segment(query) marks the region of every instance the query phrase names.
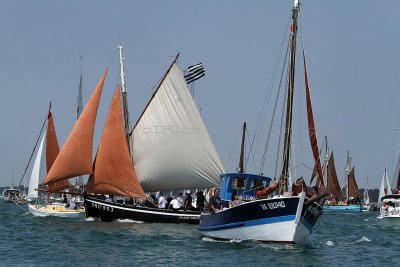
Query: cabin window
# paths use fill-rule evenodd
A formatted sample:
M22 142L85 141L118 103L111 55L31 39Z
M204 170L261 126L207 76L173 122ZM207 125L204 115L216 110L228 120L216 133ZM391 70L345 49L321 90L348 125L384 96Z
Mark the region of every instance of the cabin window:
M265 188L266 186L266 181L264 180L252 180L251 183L251 187L249 187L253 190L255 190L261 187Z
M247 179L243 178L235 177L232 179L232 184L231 188L234 189L245 189L246 187Z

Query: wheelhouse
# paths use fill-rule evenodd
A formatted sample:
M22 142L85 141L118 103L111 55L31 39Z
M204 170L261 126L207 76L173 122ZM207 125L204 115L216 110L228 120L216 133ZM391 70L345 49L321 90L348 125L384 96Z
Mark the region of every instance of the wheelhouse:
M242 197L243 200L253 200L256 196L256 192L260 187L265 188L268 186L272 179L268 177L260 175L241 173L227 173L225 174L221 174L220 185L220 196L221 200L225 202L229 202L232 197L232 193L237 192L238 195Z

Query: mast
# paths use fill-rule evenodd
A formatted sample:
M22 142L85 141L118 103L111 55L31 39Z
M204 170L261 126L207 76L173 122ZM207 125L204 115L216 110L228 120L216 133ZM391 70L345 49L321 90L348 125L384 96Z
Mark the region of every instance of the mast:
M245 139L246 123L245 121L243 125L242 140L241 146L240 157L238 173L244 173L244 151Z
M347 159L346 164L344 169L346 174L347 179L346 192L346 198L348 201L349 195L349 175L351 171L351 159L352 159L349 154L349 151L347 151Z
M122 98L123 112L125 134L125 136L129 150L130 153L131 151L131 146L129 138L130 128L130 122L128 106L127 94L127 90L125 81L124 64L124 59L122 54L122 50L123 48L120 43L117 48L119 49L119 53L120 71L120 85Z
M83 73L83 58L81 54L79 57L81 61L80 76L80 80L79 85L77 102L76 109L76 120L78 120L80 115L81 115L83 109L82 96L82 91ZM78 186L83 186L84 182L84 180L83 176L80 176L76 177L75 185Z
M81 61L81 65L80 80L79 84L78 95L76 109L76 120L78 120L78 119L81 114L83 109L82 98L82 83L83 79L82 62L82 55L79 56L79 57Z
M285 132L284 142L283 161L283 165L281 175L281 179L279 191L281 195L282 193L287 191L287 180L289 168L290 156L291 137L292 131L292 121L293 103L295 72L296 49L297 27L298 14L300 6L299 0L295 0L293 9L291 30L292 32L290 40L290 59L289 72L288 89L286 109Z
M325 166L326 172L326 186L325 190L326 192L328 188L327 188L329 183L328 182L328 171L329 161L329 157L328 144L327 135L325 135L325 153L324 164L326 167Z

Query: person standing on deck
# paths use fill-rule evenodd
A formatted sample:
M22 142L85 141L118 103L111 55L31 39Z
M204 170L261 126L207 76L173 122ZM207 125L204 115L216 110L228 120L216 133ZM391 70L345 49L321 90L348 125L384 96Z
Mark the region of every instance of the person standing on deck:
M214 191L214 195L210 198L209 203L210 214L211 213L215 213L223 210L222 204L221 200L219 196L220 196L220 190L219 188L215 188Z

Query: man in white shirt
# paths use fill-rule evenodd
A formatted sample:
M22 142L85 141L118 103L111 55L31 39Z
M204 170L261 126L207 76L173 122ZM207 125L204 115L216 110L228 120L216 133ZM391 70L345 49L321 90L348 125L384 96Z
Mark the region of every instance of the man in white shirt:
M167 208L175 210L179 210L181 207L177 199L175 197L170 203L169 207Z
M158 201L158 207L161 209L165 209L166 207L167 202L162 193L163 192L158 193L160 194Z

